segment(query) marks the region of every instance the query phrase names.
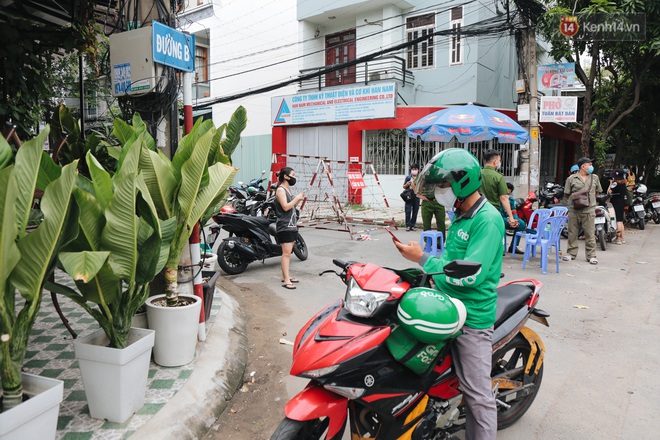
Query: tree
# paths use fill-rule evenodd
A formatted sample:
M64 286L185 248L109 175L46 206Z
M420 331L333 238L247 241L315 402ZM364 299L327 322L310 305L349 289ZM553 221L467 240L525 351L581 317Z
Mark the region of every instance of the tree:
M555 60L567 60L575 63L576 75L585 87L584 106L582 129L581 149L584 156L590 156L592 138L595 133L596 152L603 155L608 143L608 139L615 127L639 106L641 89L653 76L653 69L660 61L660 22L649 19L660 14L660 4L655 0L557 0L542 18L540 30L543 35L552 45L551 54ZM583 23L598 14L620 17L633 13L646 13L646 41L600 41L569 39L560 33L559 24L561 17L573 15L578 17L578 23ZM604 71L608 73L611 83L618 92L608 100L600 99L596 93L598 83L602 83ZM590 59L589 67L582 64L581 56L587 54ZM610 110L606 113L602 112L604 105ZM597 113L601 116L594 125Z

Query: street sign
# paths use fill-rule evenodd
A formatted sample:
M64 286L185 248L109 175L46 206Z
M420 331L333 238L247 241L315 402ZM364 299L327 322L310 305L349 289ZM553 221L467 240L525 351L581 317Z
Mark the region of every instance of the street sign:
M195 59L195 39L194 35L186 34L156 21L152 21L153 36L152 40L153 48L153 61L183 71L192 72L196 69L194 65Z
M362 173L360 172L347 172L347 175L349 183L351 189L361 189L366 188L366 185L363 179Z

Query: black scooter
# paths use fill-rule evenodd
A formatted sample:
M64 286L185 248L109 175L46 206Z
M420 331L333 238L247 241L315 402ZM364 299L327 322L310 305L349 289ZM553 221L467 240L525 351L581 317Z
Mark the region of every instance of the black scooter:
M218 248L218 263L222 270L228 274L233 275L239 274L245 271L248 265L252 262L282 255L281 245L277 242L275 219L238 213L221 213L212 217L214 221L230 234L229 238L225 238ZM299 232L293 247L293 252L299 260L304 261L308 256L308 248Z

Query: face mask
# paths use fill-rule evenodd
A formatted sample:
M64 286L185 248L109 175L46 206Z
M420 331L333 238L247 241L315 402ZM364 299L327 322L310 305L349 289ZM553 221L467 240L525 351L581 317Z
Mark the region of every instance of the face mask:
M495 168L496 170L500 170L501 168L501 164L502 166L501 162L498 162Z
M628 172L628 169L625 169L623 170L625 174L626 173Z
M593 166L589 166L588 170L587 168L587 173L590 174L592 174L594 170L594 167Z
M297 178L293 177L289 176L288 182L290 186L294 186L295 185L297 180L295 179Z
M418 170L412 170L411 173L412 176L416 176L418 174Z
M452 210L457 199L457 198L454 194L451 187L445 188L441 188L436 186L434 192L435 200L446 208Z

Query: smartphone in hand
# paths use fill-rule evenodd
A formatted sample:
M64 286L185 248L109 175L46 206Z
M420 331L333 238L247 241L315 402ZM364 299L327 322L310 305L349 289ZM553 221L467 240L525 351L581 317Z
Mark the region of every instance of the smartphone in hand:
M389 228L385 228L385 229L392 237L396 242L403 243L398 239L399 238L395 236L394 233L391 232Z

